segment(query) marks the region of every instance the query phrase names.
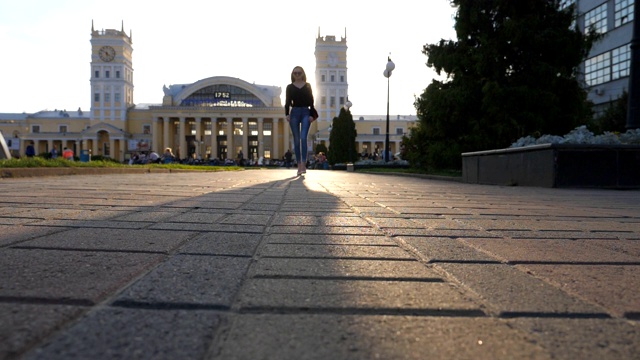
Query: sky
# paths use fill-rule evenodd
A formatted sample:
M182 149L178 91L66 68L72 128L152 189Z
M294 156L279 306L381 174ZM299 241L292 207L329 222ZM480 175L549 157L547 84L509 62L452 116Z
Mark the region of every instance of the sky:
M286 0L205 1L79 0L0 0L0 48L4 50L0 58L0 113L32 113L44 110L89 110L91 98L90 84L91 38L92 21L95 30L123 28L133 39L134 103L162 103L163 85L188 84L214 76L230 76L261 85L281 86L283 90L290 81L290 73L294 66L301 66L306 70L308 82L315 86L315 40L318 35L342 37L346 34L349 99L353 104L351 110L354 115L386 115L387 79L382 75L389 55L396 66L389 80L389 111L391 115L415 115L414 101L434 79L444 79L426 66L427 58L422 52L424 45L455 38L453 17L455 13L448 0L397 0L389 2L367 2L351 0L294 1Z

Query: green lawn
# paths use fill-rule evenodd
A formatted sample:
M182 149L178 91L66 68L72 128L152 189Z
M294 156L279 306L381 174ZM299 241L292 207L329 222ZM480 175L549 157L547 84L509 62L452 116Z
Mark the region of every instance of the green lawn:
M0 160L0 168L25 168L48 167L73 167L106 168L126 168L130 167L145 168L172 169L182 169L206 171L232 171L242 169L240 166L212 166L200 165L196 166L192 165L174 164L157 164L135 165L122 164L117 162L101 160L86 162L74 161L70 161L62 159L47 159L40 157L35 157L31 158L26 158L6 160Z

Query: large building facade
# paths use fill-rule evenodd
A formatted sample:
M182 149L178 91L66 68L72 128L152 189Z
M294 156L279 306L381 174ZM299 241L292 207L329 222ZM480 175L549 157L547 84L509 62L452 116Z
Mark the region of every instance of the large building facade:
M14 156L24 156L27 145L33 142L37 154L50 152L54 147L60 152L65 147L73 149L76 154L93 154L125 161L135 152L154 151L160 153L169 146L179 158L236 158L240 152L247 159L281 159L292 146L293 138L285 118L281 97L283 88L277 86L252 84L238 78L219 76L201 79L195 83L164 85L162 102L155 104L134 104L133 45L131 34L121 29L95 30L92 23L91 36L91 74L90 85L91 107L88 111L46 110L31 114L0 113L0 128ZM308 151L313 151L315 144L322 143L328 146L332 120L347 103L348 96L346 36L337 41L335 36L320 36L320 31L316 40L316 82L315 99L320 118L312 124L308 141ZM358 134L357 147L360 152L372 153L384 149L384 116L360 116L355 119ZM399 151L401 138L416 121L416 116L397 116L391 123L390 147L393 152Z
M609 103L618 99L628 88L631 63L631 52L630 45L633 33L634 12L635 0L563 0L562 7L574 4L577 11L577 26L583 31L592 27L603 36L602 40L594 44L581 69L584 81L589 91L588 97L595 105L596 113L602 112L608 107Z

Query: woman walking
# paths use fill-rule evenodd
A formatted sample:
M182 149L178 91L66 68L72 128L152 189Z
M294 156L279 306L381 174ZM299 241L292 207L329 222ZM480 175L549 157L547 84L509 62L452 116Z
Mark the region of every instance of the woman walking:
M294 140L294 150L298 167L297 175L306 174L307 148L307 139L310 123L316 120L318 116L317 112L314 107L314 99L311 86L306 80L306 75L302 67L296 65L291 74L291 82L286 89L285 112L286 118L290 125Z

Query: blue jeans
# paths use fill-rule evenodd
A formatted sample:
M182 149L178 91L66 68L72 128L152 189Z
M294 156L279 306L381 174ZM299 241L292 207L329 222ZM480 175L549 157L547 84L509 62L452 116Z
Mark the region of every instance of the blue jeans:
M289 122L294 140L294 150L297 163L301 163L306 164L307 158L307 140L310 124L309 120L310 112L309 108L305 107L293 107L290 113L290 120Z

